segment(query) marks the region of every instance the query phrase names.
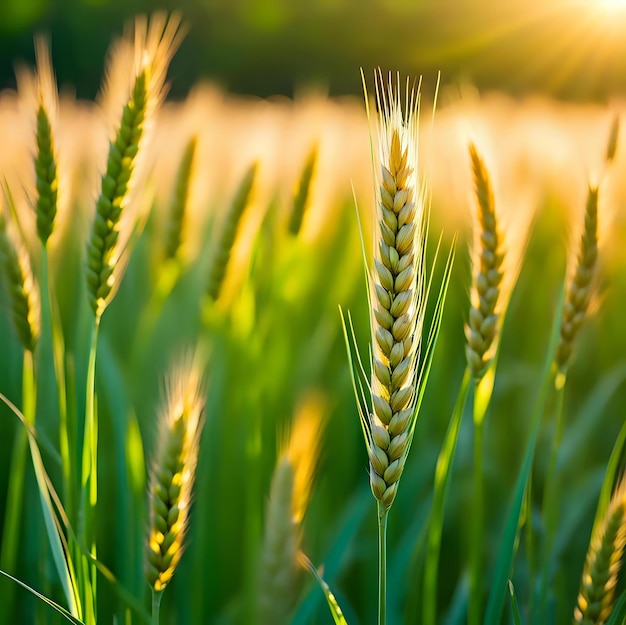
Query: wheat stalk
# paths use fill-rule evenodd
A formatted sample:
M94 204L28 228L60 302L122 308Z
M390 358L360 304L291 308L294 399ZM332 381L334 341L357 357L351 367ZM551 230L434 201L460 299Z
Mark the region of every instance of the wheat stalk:
M9 227L5 216L0 211L0 259L5 280L5 284L10 301L13 322L17 335L25 350L33 352L39 339L41 323L41 311L39 293L32 270L29 256L15 229Z
M147 153L144 145L146 132L163 97L167 67L182 37L179 16L173 16L168 20L158 13L147 26L146 19L136 20L132 43L134 51L133 66L133 83L124 105L121 118L113 140L110 144L106 170L102 177L100 193L96 205L96 212L87 248L87 277L89 301L96 317L100 317L113 295L123 269L124 238L120 239L122 213L128 204L139 157ZM120 69L110 69L111 76ZM132 42L126 41L126 47L130 48Z
M466 357L471 374L476 379L480 379L485 372L496 348L499 317L498 305L501 297L502 266L504 257L501 236L499 230L492 187L487 170L474 145L470 144L469 149L473 172L478 209L478 219L479 229L474 262L476 269L471 292L471 304L468 322L466 326Z
M318 147L316 144L311 150L306 160L299 180L296 186L289 221L289 230L295 237L300 231L309 199L311 186L314 177L317 164L318 154Z
M197 461L199 441L204 415L204 400L202 386L198 369L190 365L186 365L171 374L167 390L167 400L159 418L159 432L157 445L153 459L149 491L150 507L150 523L149 536L146 544L145 575L149 584L156 593L160 592L167 586L173 575L182 555Z
M48 42L42 38L37 38L35 44L37 64L37 96L38 100L36 120L36 135L37 153L35 161L36 184L37 192L36 210L37 232L42 244L46 244L53 230L57 209L58 178L54 144L53 127L57 109L57 98L56 83L51 63Z
M566 374L573 350L574 341L585 318L591 296L593 280L597 262L598 252L598 188L589 186L588 194L584 219L584 226L580 241L577 262L565 300L561 322L560 339L556 350L555 361L558 373L562 376Z
M614 492L603 520L591 540L587 556L574 615L574 623L581 625L602 625L609 617L613 608L615 589L621 564L621 560L626 544L626 481L622 480Z
M372 311L371 317L373 360L371 383L373 412L369 414L365 429L369 448L371 490L383 510L388 510L393 503L412 439L416 413L418 369L425 305L424 259L426 222L423 193L419 190L417 174L417 141L419 90L407 92L404 110L399 89L390 84L385 86L380 72L377 76L376 89L379 112L379 158L380 176L376 199L378 220L375 237L374 267L371 273Z
M289 623L289 617L297 599L301 580L301 570L297 560L301 543L302 523L310 496L313 477L319 453L320 438L325 407L320 397L312 395L301 404L294 419L292 431L280 455L273 475L265 522L265 530L258 577L257 622L261 625L277 625Z
M175 258L180 248L181 244L186 212L189 199L189 189L192 178L194 162L197 144L197 137L193 136L188 142L184 152L178 169L173 197L171 204L166 234L165 249L165 259L171 259Z
M236 239L238 230L244 211L249 204L257 170L257 163L253 163L248 169L240 182L225 219L219 239L216 245L209 271L207 293L210 299L214 301L218 299L221 291L232 249Z

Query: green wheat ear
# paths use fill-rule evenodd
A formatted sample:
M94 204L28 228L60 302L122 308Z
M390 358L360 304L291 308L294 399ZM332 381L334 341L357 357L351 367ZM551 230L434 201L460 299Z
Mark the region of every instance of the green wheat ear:
M14 326L19 339L25 350L33 352L39 339L41 322L41 314L39 292L32 270L29 256L15 229L10 227L2 211L0 209L0 260L6 288L8 293Z
M167 20L161 15L156 15L148 26L144 19L136 21L133 42L135 52L133 85L123 108L121 119L113 140L110 144L106 169L101 181L101 189L96 205L96 213L87 247L87 270L88 297L96 319L100 317L114 294L125 265L124 260L125 248L133 223L128 219L124 224L128 226L122 234L122 216L129 202L133 179L139 158L145 158L145 134L163 97L167 67L181 40L180 20L176 15Z
M289 223L289 230L294 237L299 233L308 204L312 182L314 178L317 164L319 150L316 144L311 150L306 160L298 183L294 195Z
M249 204L258 166L256 162L251 165L243 176L227 214L223 225L219 240L216 245L209 271L207 293L210 299L214 301L218 299L222 288L230 256L236 239L239 226L245 210Z
M626 481L622 480L614 492L603 520L591 540L587 556L574 615L574 624L583 625L602 625L609 617L613 608L616 585L626 542Z
M145 69L137 76L131 97L124 108L120 126L114 141L110 145L106 171L102 178L101 191L96 204L96 213L87 249L87 276L89 300L96 317L100 317L110 298L115 282L114 271L120 258L118 244L122 211L127 203L129 186L139 152L148 101L147 82L147 73Z
M186 211L189 200L189 190L192 179L197 143L197 137L193 136L189 141L184 152L178 169L173 197L171 204L166 234L165 251L165 259L172 259L176 257L182 242Z
M50 57L48 42L42 38L37 38L35 43L37 66L37 74L38 100L36 134L37 153L35 164L37 195L36 209L37 233L44 246L53 231L57 208L58 180L57 165L54 146L53 125L56 114L58 97L55 78Z
M161 592L170 581L182 556L198 455L199 440L204 419L205 401L199 371L192 366L185 366L173 372L169 380L167 400L159 420L159 436L154 456L149 490L150 508L150 528L145 553L145 577L155 592Z
M319 455L321 436L326 409L325 401L319 396L311 395L302 402L295 416L291 433L281 452L273 475L265 520L265 529L260 561L257 592L256 621L259 625L280 625L289 623L291 613L297 601L302 581L302 571L298 559L302 538L302 523L310 497L313 479Z

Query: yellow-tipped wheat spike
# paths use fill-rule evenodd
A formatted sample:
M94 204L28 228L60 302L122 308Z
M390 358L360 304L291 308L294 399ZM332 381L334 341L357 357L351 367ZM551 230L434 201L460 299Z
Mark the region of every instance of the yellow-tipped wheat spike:
M171 259L175 258L181 245L185 218L189 195L189 188L192 177L192 173L197 145L197 139L194 135L189 141L186 147L178 169L173 199L171 204L169 218L167 226L165 249L165 259Z
M261 625L278 625L290 623L289 617L297 600L302 576L298 558L301 540L301 525L309 500L314 473L318 458L322 419L324 414L324 404L319 397L313 396L303 402L296 415L293 429L286 447L280 455L272 480L265 522L265 532L260 562L257 613L257 622Z
M606 162L610 163L614 160L616 153L618 145L619 132L620 128L620 119L618 114L613 119L609 135L609 140L607 145L606 156Z
M289 231L295 236L298 234L301 228L308 201L317 163L318 153L318 147L314 145L308 156L302 171L294 196L289 223Z
M622 557L626 543L626 483L623 479L613 495L603 520L590 543L574 615L574 623L580 625L602 625L609 617L613 607L615 590Z
M566 373L571 358L575 338L585 318L592 291L592 284L598 257L598 224L597 220L598 198L598 187L590 187L588 194L584 220L584 228L581 236L578 257L576 267L566 296L561 323L560 338L556 351L555 362L558 371L562 376Z
M135 51L134 83L124 106L120 123L114 138L110 144L106 170L102 177L100 194L96 204L96 213L87 248L87 277L89 301L96 317L100 317L113 294L117 276L123 265L120 261L122 251L119 240L122 213L127 204L138 157L144 153L144 141L146 130L163 95L165 76L170 60L180 41L180 22L178 17L173 17L168 21L158 14L148 28L144 20L137 20L135 27L134 43Z
M257 170L257 163L253 163L244 174L225 219L220 236L215 248L209 273L207 292L210 299L216 301L219 297L233 246L235 242L239 225L244 212L249 203Z
M37 344L40 335L41 313L38 290L32 271L28 254L24 246L18 239L14 231L9 230L5 216L0 213L0 257L6 288L9 296L13 320L17 335L25 350L33 352Z
M58 176L54 148L54 142L51 118L55 113L57 96L54 75L52 70L48 46L46 41L42 39L36 39L38 98L36 133L37 154L35 161L36 185L37 191L36 212L37 232L40 240L45 245L53 230L57 209Z
M487 170L474 145L470 143L469 150L473 171L478 209L479 236L475 244L475 258L473 263L476 269L471 290L471 304L468 322L466 326L466 357L471 374L476 379L480 379L484 374L492 357L496 344L499 317L498 310L498 302L501 292L503 254L501 248L501 237L498 227L493 192Z
M167 402L161 415L158 440L153 462L149 491L150 519L150 530L146 546L145 573L149 585L157 592L162 591L170 581L182 556L198 453L199 439L204 418L204 400L198 371L193 368L185 368L173 374L169 385Z
M297 582L299 575L299 568L297 562L297 555L299 548L299 525L292 515L294 484L294 468L288 457L282 456L279 460L272 479L269 502L266 515L266 525L259 579L260 586L258 601L258 621L260 625L274 625L287 624L294 604L294 597L297 593Z
M417 374L425 307L424 259L426 222L423 196L418 187L417 168L417 136L419 91L408 93L404 114L399 91L385 86L379 73L377 77L377 95L379 110L380 177L377 198L377 227L375 235L374 268L372 275L372 331L373 361L371 385L373 409L367 425L371 490L383 509L388 509L393 503L411 442L415 417Z

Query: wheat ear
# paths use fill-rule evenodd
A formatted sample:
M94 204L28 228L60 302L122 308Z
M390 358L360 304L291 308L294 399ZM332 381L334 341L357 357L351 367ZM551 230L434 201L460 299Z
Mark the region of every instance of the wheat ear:
M501 236L498 228L493 191L487 170L474 145L470 143L469 150L473 172L478 209L477 213L479 228L475 249L475 257L473 263L476 269L471 290L471 304L468 322L466 326L466 357L471 374L476 379L480 379L484 374L492 357L496 344L499 317L498 306L501 290L503 255Z
M52 126L57 107L57 99L56 84L51 64L48 44L45 39L39 38L35 42L37 65L37 95L38 99L36 133L37 154L35 160L36 186L37 190L36 212L37 232L40 240L44 246L53 231L57 208L58 179Z
M165 249L165 259L171 259L175 258L181 245L186 212L189 199L189 189L192 178L194 162L197 144L197 137L193 136L188 142L182 157L177 173L175 187L173 197L170 208L169 217L166 234Z
M219 240L216 245L209 271L207 293L210 299L217 300L220 294L231 253L237 234L239 225L245 210L249 203L257 170L257 163L253 163L248 169L242 178L224 221Z
M41 313L39 293L31 267L30 259L25 247L19 239L16 231L10 228L4 215L0 212L0 258L11 308L14 325L17 335L25 350L33 352L39 339L41 322Z
M314 177L317 164L318 154L318 148L316 144L311 150L306 160L298 183L295 190L290 216L289 225L289 231L295 236L299 233L303 220L309 199L312 182Z
M260 625L277 625L289 623L289 617L297 600L301 581L301 571L298 562L302 530L301 525L309 500L314 473L318 457L324 405L318 397L311 397L302 404L296 415L293 428L287 444L281 453L273 475L265 522L265 530L258 578L259 582L258 590L257 621Z
M374 267L371 273L372 311L371 318L373 358L371 385L373 410L365 427L369 447L371 488L383 511L387 510L393 503L412 439L416 415L418 369L425 305L425 242L426 220L423 195L418 186L417 139L419 91L407 89L406 104L402 106L400 91L391 85L385 86L379 72L376 84L378 107L380 112L378 128L380 177L377 192L377 226L375 236Z
M155 592L161 592L171 580L182 555L198 454L199 439L204 418L204 400L199 371L192 366L185 366L171 375L167 391L167 400L159 419L159 434L153 461L149 491L150 519L149 537L146 546L145 575L148 582Z
M614 492L603 520L592 538L587 555L573 622L580 625L602 625L609 617L613 607L615 590L622 557L626 543L626 481L622 480Z
M597 262L598 252L598 187L589 187L584 220L584 226L580 241L577 262L564 304L561 324L560 337L556 352L555 363L558 371L561 375L565 375L572 355L574 340L585 318L592 291L592 284Z
M139 156L145 154L144 139L157 107L164 95L164 85L168 65L180 41L180 19L174 15L168 22L161 14L152 19L149 29L144 19L138 19L135 24L134 41L134 65L133 84L123 109L121 120L113 140L110 144L106 170L102 177L100 194L96 204L96 213L87 247L87 277L89 301L97 319L101 316L114 292L119 274L124 265L120 262L124 249L124 241L120 241L120 227L122 214L129 201L134 172L137 167Z

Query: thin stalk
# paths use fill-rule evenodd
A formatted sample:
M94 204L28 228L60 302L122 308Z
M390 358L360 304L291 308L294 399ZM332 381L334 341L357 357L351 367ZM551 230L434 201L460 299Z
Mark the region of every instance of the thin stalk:
M431 520L428 531L427 552L424 573L423 616L422 621L424 625L436 625L437 592L439 563L443 528L445 504L449 485L461 421L467 401L471 381L470 370L466 368L454 409L437 462L435 474Z
M558 514L560 503L560 490L558 486L558 477L556 469L558 454L563 435L564 415L563 406L564 402L565 374L557 374L555 378L555 407L554 411L555 417L555 431L552 439L549 462L545 480L544 492L542 502L542 517L545 528L545 537L542 547L541 572L539 602L539 615L544 615L546 611L550 572L550 565L553 546L558 526Z
M387 525L388 509L383 507L379 501L378 506L378 527L379 549L379 598L378 625L386 625L386 590L387 572L386 551Z
M262 448L261 415L259 410L253 408L251 412L252 420L246 443L246 451L248 467L247 494L246 535L246 562L245 583L248 597L253 597L255 592L257 568L257 547L262 537L262 519L259 514L258 497L261 487L259 477L261 473L260 461ZM248 601L244 622L254 625L256 616L253 601Z
M48 333L51 338L53 360L59 412L59 443L62 466L64 501L64 509L69 519L74 522L76 495L72 476L74 473L72 463L72 454L75 454L75 436L69 425L75 426L75 422L71 425L68 419L67 392L65 369L65 352L61 322L52 292L49 275L49 261L46 244L41 245L41 276L40 285L42 313L42 337Z
M82 520L80 538L93 557L97 557L95 534L95 510L97 502L97 460L98 428L95 381L96 358L97 344L100 316L96 315L92 329L87 375L84 439L82 453L81 496L81 510ZM84 600L87 618L86 625L90 625L90 617L93 614L95 624L96 577L96 567L88 562L86 557L82 557L85 595Z
M152 593L152 612L151 625L159 625L160 621L160 607L163 591L155 591L153 588Z
M20 422L15 435L9 480L0 556L0 569L14 575L21 530L22 522L24 484L28 437L25 429ZM33 355L31 351L24 351L23 362L22 391L22 412L28 424L35 426L36 396L36 387ZM3 607L2 612L3 616L0 622L8 623L12 613L12 606L14 599L14 584L5 584L1 585L0 603Z
M474 438L473 505L472 534L470 557L470 597L468 621L468 625L480 625L481 600L483 588L482 579L482 540L484 520L483 515L483 481L482 477L483 469L483 423L474 421Z

